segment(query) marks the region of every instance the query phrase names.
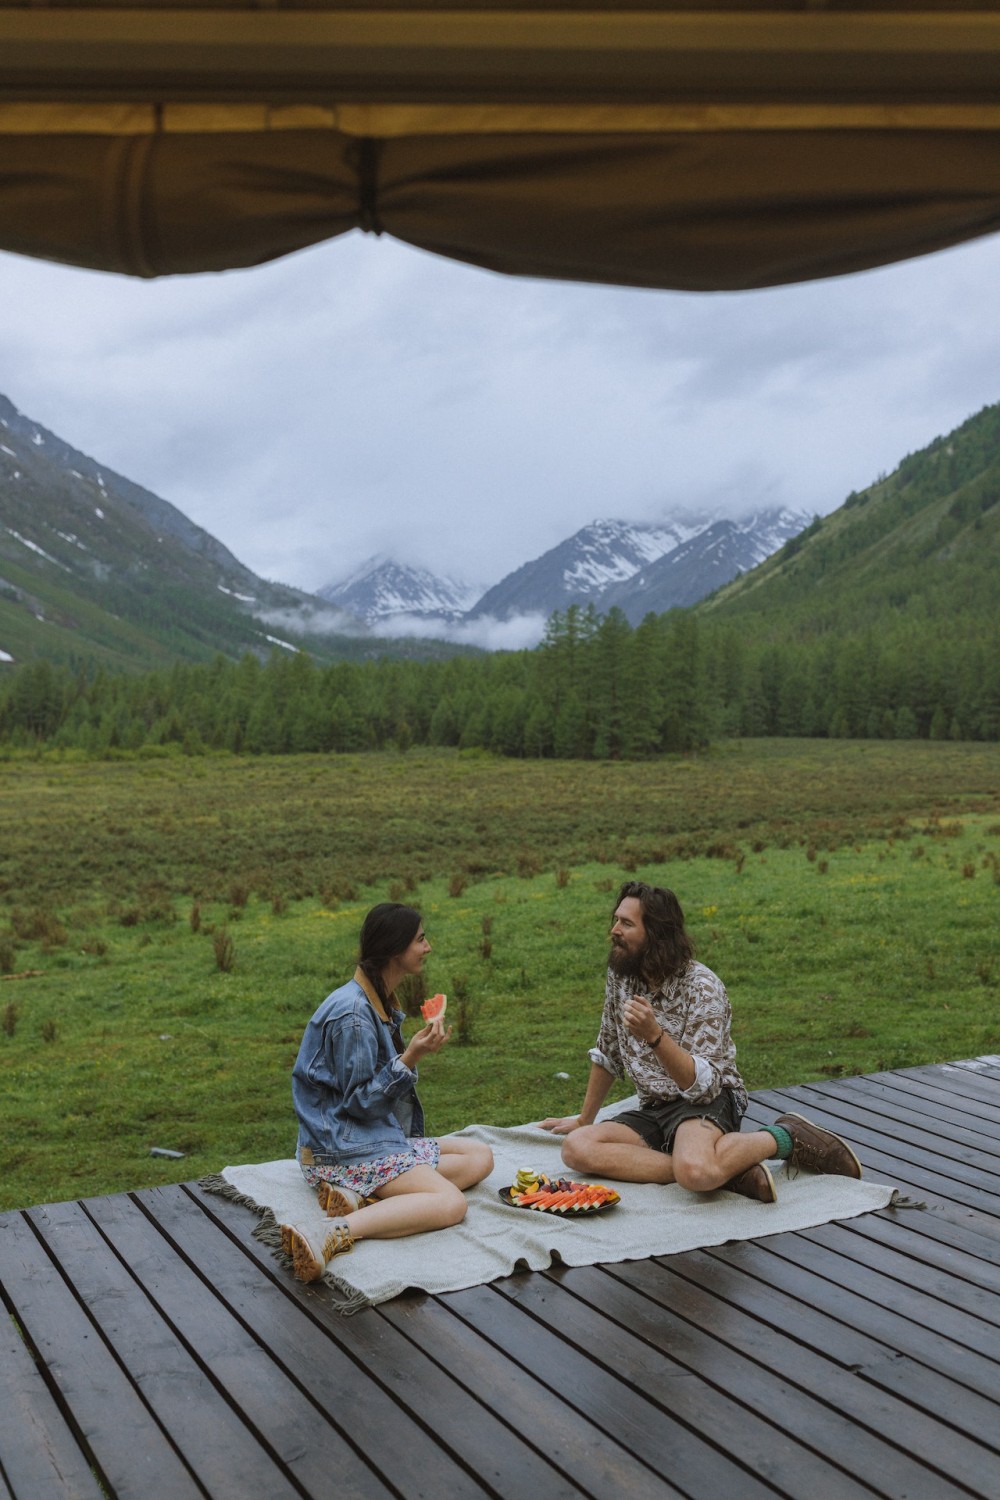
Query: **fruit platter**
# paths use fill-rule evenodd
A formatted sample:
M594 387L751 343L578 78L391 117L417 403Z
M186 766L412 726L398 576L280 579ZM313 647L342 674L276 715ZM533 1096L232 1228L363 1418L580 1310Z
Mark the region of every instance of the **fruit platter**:
M603 1185L586 1183L564 1178L551 1178L545 1174L519 1168L514 1184L499 1191L500 1199L510 1206L528 1210L553 1213L568 1217L583 1213L601 1212L613 1207L620 1202L620 1196L615 1190Z

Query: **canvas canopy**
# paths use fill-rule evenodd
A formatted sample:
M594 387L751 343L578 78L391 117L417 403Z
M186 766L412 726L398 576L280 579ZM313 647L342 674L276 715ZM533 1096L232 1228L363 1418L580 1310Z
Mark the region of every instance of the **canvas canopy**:
M672 3L551 3L514 9L496 0L368 0L364 3L203 0L54 4L0 0L0 249L143 276L250 266L360 227L500 272L656 287L734 290L834 275L934 250L1000 228L1000 17L990 4L728 2L694 8Z

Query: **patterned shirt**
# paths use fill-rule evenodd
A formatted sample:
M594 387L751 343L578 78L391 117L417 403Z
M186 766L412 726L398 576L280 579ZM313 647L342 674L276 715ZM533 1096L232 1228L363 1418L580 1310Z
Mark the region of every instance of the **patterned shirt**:
M725 1086L733 1090L743 1109L747 1108L747 1093L735 1061L736 1051L730 1033L732 1011L722 980L705 966L692 960L682 972L652 993L640 980L621 978L608 969L604 1008L596 1046L589 1053L591 1060L618 1078L629 1077L643 1105L679 1098L712 1101ZM623 1001L635 994L649 999L659 1026L693 1059L697 1075L689 1089L681 1089L661 1064L652 1050L628 1031L622 1016Z

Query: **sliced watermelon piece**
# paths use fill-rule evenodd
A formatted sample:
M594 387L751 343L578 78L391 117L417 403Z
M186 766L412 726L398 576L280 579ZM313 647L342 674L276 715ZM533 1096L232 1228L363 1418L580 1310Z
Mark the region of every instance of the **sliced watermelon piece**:
M429 1022L439 1017L444 1018L448 998L442 993L437 993L422 1004L421 1013L424 1019Z

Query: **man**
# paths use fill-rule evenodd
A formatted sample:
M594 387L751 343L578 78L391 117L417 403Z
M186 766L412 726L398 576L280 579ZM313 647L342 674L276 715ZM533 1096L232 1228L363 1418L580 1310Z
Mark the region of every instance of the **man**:
M794 1113L782 1115L771 1127L740 1134L740 1123L748 1102L730 1034L731 1009L724 985L712 971L697 961L675 893L636 880L622 885L613 916L604 1009L583 1106L578 1116L542 1120L543 1128L566 1137L562 1154L569 1169L596 1178L677 1184L698 1192L724 1188L763 1202L776 1201L776 1187L767 1160L777 1158L821 1172L860 1178L862 1169L856 1155L837 1136ZM594 1122L614 1080L627 1075L635 1087L641 1106L600 1124Z

